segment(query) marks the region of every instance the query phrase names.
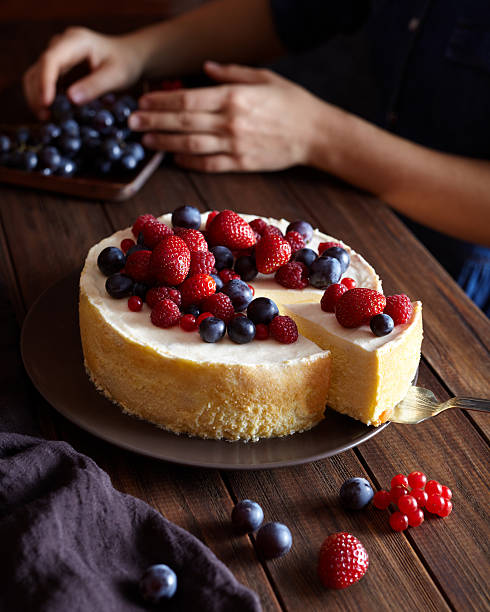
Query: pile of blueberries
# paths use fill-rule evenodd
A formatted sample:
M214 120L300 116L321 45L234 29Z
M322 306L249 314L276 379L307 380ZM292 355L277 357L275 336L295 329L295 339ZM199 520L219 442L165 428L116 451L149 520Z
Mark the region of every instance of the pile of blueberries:
M0 134L0 165L25 171L36 171L46 176L55 175L66 177L82 173L89 174L104 175L133 172L145 158L145 151L138 140L140 136L129 129L127 123L128 117L137 107L136 101L129 95L116 96L113 92L82 106L74 106L64 94L57 95L50 109L51 121L31 128L22 126L11 133Z

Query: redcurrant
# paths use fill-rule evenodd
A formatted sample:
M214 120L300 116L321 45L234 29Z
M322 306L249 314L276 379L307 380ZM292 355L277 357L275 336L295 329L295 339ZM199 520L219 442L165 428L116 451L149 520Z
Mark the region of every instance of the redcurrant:
M447 517L451 512L453 508L453 503L449 500L445 500L445 504L444 506L438 514L441 517Z
M120 246L121 250L125 253L133 246L135 245L135 241L131 239L127 238L122 240Z
M443 509L447 501L440 495L434 494L430 494L425 507L427 511L435 514L439 514Z
M195 317L191 314L187 314L182 316L179 322L179 325L182 330L189 332L196 330L198 326Z
M410 495L414 497L416 500L419 508L423 508L425 505L427 501L428 497L428 495L424 490L420 489L413 489L410 493Z
M355 288L357 284L355 280L351 278L347 277L345 278L343 278L340 282L350 290L350 289Z
M392 478L391 483L391 487L399 486L408 487L408 480L406 476L402 474L397 474Z
M426 483L425 490L428 494L429 495L433 494L437 495L441 495L442 493L442 486L438 481L432 480L430 480Z
M402 531L408 528L408 517L400 512L396 511L390 516L389 523L393 530L398 531Z
M196 321L197 327L199 327L200 323L206 318L215 316L212 313L208 312L204 312L199 315Z
M418 504L416 498L411 495L402 495L398 500L398 507L401 512L408 515L418 509Z
M410 527L416 527L420 525L424 520L424 513L422 509L417 509L407 515L408 519L408 523Z
M142 310L143 303L142 299L138 296L131 296L128 300L128 309L134 312L138 312Z
M390 492L383 490L379 490L381 491L376 492L373 498L373 505L377 508L383 510L388 507L392 500Z
M404 487L399 485L395 485L397 486L392 487L390 493L391 493L391 497L393 502L397 503L400 497L406 495L408 495L408 490Z
M446 486L442 485L442 496L447 500L451 500L452 498L452 491Z
M423 489L427 481L427 477L423 472L417 471L413 471L407 476L409 486L416 489Z

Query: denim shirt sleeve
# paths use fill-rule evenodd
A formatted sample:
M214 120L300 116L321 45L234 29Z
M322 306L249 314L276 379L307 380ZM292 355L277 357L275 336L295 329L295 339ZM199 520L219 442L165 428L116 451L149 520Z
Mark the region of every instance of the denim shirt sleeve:
M371 7L371 0L269 0L276 31L281 41L288 50L297 52L314 47L339 33L349 33L354 31L358 28L367 20Z

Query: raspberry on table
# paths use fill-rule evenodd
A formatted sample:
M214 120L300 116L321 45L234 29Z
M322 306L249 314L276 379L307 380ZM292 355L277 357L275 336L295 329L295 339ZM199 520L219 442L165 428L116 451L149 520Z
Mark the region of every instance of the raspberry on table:
M142 230L147 221L152 220L156 220L156 219L153 214L146 213L148 214L143 214L138 217L132 227L132 231L133 235L137 238Z
M306 243L304 238L300 232L296 231L288 231L285 236L285 238L289 243L291 247L291 252L294 253L299 250L305 247Z
M197 274L188 277L179 287L182 298L182 304L184 307L194 303L198 305L206 298L216 292L216 283L212 277L208 274Z
M386 305L384 309L384 313L389 315L392 318L395 325L404 324L408 322L412 316L413 312L413 306L409 297L404 294L399 295L386 296Z
M275 274L275 280L281 285L287 288L296 289L303 289L309 285L309 271L305 264L295 261L290 261L278 269Z
M189 272L189 276L201 273L210 274L214 268L215 262L215 257L211 252L207 251L191 251L191 259Z
M326 312L335 312L335 308L337 303L339 299L348 289L344 284L338 283L333 283L327 287L321 299L321 309Z
M166 299L158 302L151 311L151 321L156 327L169 328L176 325L179 322L181 315L179 308L172 300Z
M141 231L145 245L152 249L164 238L167 236L173 235L173 230L166 225L162 223L155 219L156 220L150 220L146 222Z
M223 293L216 293L206 298L202 304L202 308L204 311L212 313L216 317L222 319L226 324L232 319L235 312L231 299Z
M318 575L323 585L328 588L341 589L348 587L360 580L368 570L369 564L369 559L368 554L362 543L354 536L346 532L341 532L328 536L321 545L318 562Z
M298 338L298 330L296 324L293 319L288 316L283 316L279 315L274 317L269 325L269 331L271 336L280 343L287 344L296 342Z
M179 306L181 305L181 295L180 291L174 288L163 286L157 286L149 289L146 294L146 301L149 307L152 308L160 301L164 299L170 299Z
M150 263L152 252L149 250L141 250L134 252L127 258L125 266L125 273L135 281L143 283L151 283L152 277Z

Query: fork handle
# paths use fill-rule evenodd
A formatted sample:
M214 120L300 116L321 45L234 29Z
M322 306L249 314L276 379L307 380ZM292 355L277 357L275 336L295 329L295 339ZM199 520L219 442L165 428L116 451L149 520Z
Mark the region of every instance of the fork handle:
M490 413L490 400L480 398L460 397L456 397L449 400L448 402L451 408L459 408L467 410L472 410Z

